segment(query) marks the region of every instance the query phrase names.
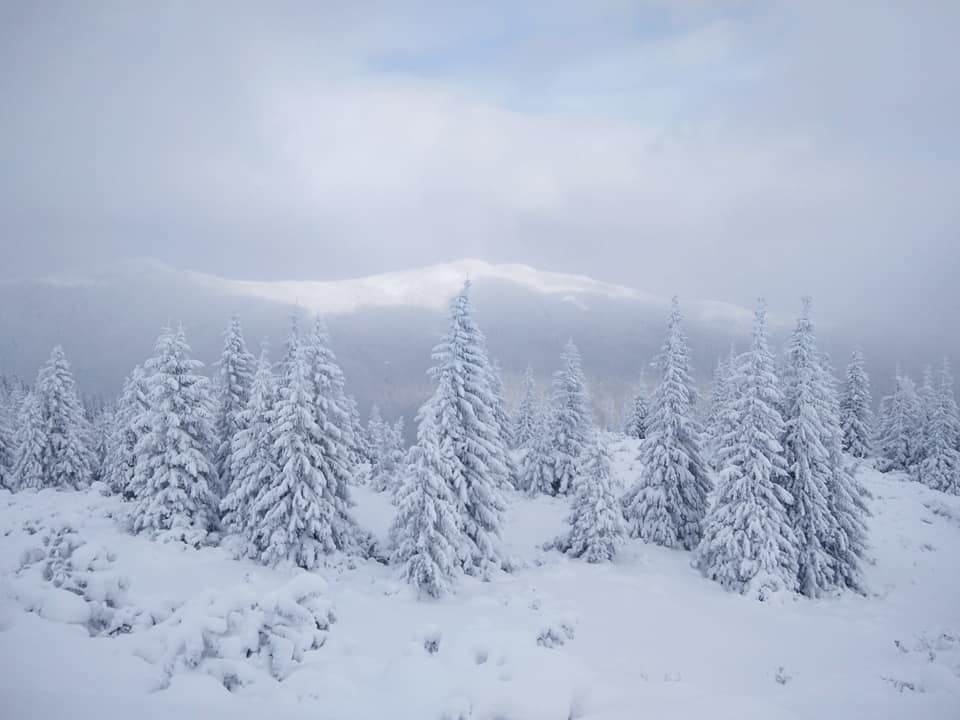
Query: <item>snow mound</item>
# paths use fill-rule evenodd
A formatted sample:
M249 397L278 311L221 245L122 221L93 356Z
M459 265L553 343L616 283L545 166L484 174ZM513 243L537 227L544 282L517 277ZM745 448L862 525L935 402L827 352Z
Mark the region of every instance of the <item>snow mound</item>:
M194 672L214 676L229 690L234 691L264 676L283 681L308 653L325 645L329 627L335 620L332 604L325 598L327 585L319 576L303 573L279 588L259 596L250 585L243 585L223 591L207 591L190 600L174 612L172 616L147 632L144 644L138 651L139 656L160 668L159 688L168 687L174 674Z

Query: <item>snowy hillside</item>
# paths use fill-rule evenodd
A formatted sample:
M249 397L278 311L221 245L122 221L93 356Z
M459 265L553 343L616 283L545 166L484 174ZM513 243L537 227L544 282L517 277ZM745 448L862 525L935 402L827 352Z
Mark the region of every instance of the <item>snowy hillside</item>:
M762 603L725 591L690 567L690 554L631 541L614 564L592 565L537 547L560 532L568 499L511 495L505 535L519 568L488 583L464 578L455 594L439 601L418 601L392 568L370 560L331 558L326 567L311 575L232 559L228 550L132 537L122 529L130 505L89 491L0 493L0 658L0 703L3 717L144 718L450 718L532 720L670 718L956 718L960 702L960 572L960 500L890 474L861 469L861 479L873 494L866 598L851 593L816 601L790 594ZM385 496L357 487L355 516L382 538L394 511ZM634 480L635 443L615 445L615 481L625 485Z

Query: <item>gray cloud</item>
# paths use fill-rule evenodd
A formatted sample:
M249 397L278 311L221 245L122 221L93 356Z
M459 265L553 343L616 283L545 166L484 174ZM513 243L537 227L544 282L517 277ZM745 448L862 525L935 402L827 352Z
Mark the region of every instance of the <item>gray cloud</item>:
M953 323L960 306L954 275L959 266L960 84L955 38L960 35L960 5L954 2L891 2L552 3L515 8L504 2L464 11L450 4L222 3L10 3L0 13L0 234L8 278L147 254L182 267L247 278L333 279L467 256L587 274L646 290L749 304L762 292L776 309L791 309L799 293L814 292L823 315L858 323L935 332Z

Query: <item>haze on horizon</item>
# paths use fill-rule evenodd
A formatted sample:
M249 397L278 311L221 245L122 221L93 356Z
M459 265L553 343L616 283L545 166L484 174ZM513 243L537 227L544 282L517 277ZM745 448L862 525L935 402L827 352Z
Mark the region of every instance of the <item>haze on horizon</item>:
M953 329L960 306L960 206L955 199L960 180L960 50L960 5L954 2L649 2L487 4L477 7L426 2L399 7L396 3L6 3L0 11L0 243L5 248L0 277L10 279L76 270L132 258L152 257L175 266L241 279L340 279L469 257L587 275L659 295L721 300L748 306L762 293L778 311L793 312L800 294L813 293L823 318L935 336Z

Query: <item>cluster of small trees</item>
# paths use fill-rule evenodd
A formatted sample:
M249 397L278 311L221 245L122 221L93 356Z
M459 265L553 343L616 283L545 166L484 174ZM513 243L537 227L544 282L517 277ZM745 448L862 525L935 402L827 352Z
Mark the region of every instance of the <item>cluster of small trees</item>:
M934 489L960 495L960 418L953 388L953 379L949 363L945 359L936 377L930 367L926 369L919 390L910 377L898 369L895 376L893 392L881 400L875 445L882 469L906 472L914 479Z
M717 365L708 414L701 425L680 307L673 301L664 344L654 364L659 379L650 397L642 390L632 399L624 432L640 442L636 481L620 496L613 485L609 452L594 423L580 355L572 340L565 345L549 398L539 396L532 368L524 372L516 417L507 415L500 372L473 317L469 282L451 303L448 331L433 352L433 394L418 411L416 445L404 452L402 420L387 424L375 405L364 430L321 321L303 334L295 322L278 364L248 352L238 319L231 320L213 381L201 374L182 330L164 329L152 357L131 372L116 403L97 414L85 413L62 350L56 347L32 389L11 382L0 383L0 479L8 488L81 488L96 479L131 503L131 530L196 542L214 530L234 536L239 553L267 564L290 562L310 569L332 552L374 553L372 538L351 516L349 484L367 478L372 490L391 492L397 507L386 554L422 594L441 596L464 574L483 578L508 565L500 535L507 491L572 497L568 531L550 545L589 562L611 561L625 537L690 551L704 575L737 592L764 598L781 589L814 597L840 588L861 589L861 565L866 546L864 490L856 484L846 454L863 459L877 449L885 469L904 470L936 489L960 493L960 426L949 367L945 363L936 382L929 371L920 391L899 371L894 392L884 399L874 435L869 382L862 354L855 351L841 390L825 355L818 350L808 299L780 363L770 349L764 304L757 308L749 350L724 357Z
M826 358L818 350L807 302L795 329L780 373L767 339L766 312L762 302L757 311L750 349L741 355L733 352L719 364L706 428L699 423L688 348L678 304L674 300L662 349L655 363L660 379L649 400L641 392L633 401L624 431L640 441L637 481L618 499L610 488L607 456L592 431L579 357L571 343L564 352L564 368L557 374L549 410L534 414L529 381L525 383L516 427L530 428L524 437L521 490L574 495L570 533L554 545L590 560L610 559L624 534L667 547L691 550L702 573L728 588L763 598L780 589L814 596L839 588L861 589L860 566L866 544L864 491L856 485L850 468L844 461L843 448L865 455L869 440L869 389L856 384L866 380L861 356L841 397ZM708 467L715 469L718 480L715 488Z

